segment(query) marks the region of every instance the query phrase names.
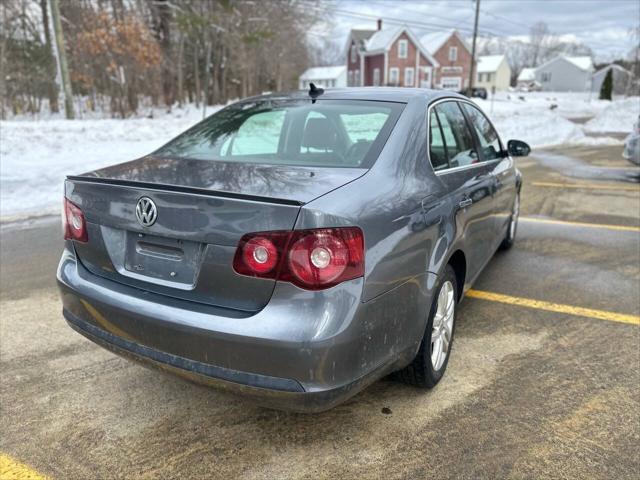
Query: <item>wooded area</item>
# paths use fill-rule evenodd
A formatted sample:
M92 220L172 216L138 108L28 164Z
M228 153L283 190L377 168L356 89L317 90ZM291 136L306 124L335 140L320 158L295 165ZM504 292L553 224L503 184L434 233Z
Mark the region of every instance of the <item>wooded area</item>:
M57 0L65 42L72 89L77 102L83 102L82 109L110 111L112 116L125 117L137 111L141 102L170 107L185 102L220 104L232 99L268 91L295 88L297 78L309 65L312 53L305 33L319 18L319 13L295 1L267 1L195 0L178 2L167 0ZM55 26L51 21L51 0L3 0L0 26L0 92L2 99L2 119L8 110L14 114L39 112L47 100L53 113L58 111L58 85L55 80L58 68L55 57Z

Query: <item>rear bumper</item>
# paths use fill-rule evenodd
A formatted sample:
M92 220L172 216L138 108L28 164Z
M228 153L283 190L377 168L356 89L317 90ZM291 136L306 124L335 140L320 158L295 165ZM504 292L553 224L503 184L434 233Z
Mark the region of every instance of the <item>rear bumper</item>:
M208 384L256 398L266 406L298 411L322 411L342 402L382 376L410 362L419 346L435 277L429 273L367 303L361 303L362 279L357 279L321 292L308 292L288 284L278 284L268 305L261 312L249 313L202 305L149 293L92 275L76 259L71 247L63 253L58 270L58 282L63 302L63 314L72 328L98 344L125 357L143 362L200 383Z

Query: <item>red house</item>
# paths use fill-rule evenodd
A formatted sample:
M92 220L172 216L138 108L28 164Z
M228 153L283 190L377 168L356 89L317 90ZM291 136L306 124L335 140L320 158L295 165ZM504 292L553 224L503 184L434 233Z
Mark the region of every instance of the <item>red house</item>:
M424 35L420 40L422 44L428 51L432 53L440 65L436 72L434 82L434 86L438 88L454 90L459 91L468 87L469 76L471 65L471 50L469 46L462 36L455 30L437 32Z
M427 35L420 40L405 26L382 30L382 22L378 20L378 30L352 30L347 41L347 86L397 86L431 88L445 88L459 90L466 86L471 62L471 54L463 38L455 31Z

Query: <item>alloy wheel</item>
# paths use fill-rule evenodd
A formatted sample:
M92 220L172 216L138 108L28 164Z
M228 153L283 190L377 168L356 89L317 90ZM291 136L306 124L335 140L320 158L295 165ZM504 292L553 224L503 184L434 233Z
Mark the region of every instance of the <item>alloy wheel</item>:
M434 371L438 371L442 367L448 355L452 337L455 309L455 297L453 284L449 281L445 281L441 288L438 297L436 311L433 321L431 340L431 360Z
M515 201L512 214L511 221L509 227L509 237L512 241L515 238L518 220L519 214L519 195L517 195Z

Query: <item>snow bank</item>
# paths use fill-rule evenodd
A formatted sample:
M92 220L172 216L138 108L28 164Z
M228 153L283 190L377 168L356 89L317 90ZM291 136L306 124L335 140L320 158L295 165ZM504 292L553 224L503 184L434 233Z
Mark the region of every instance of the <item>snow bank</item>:
M546 147L558 145L576 145L621 144L619 140L609 137L590 137L586 135L582 125L573 122L568 118L583 118L597 115L604 111L611 102L590 99L586 93L552 93L544 92L510 93L502 92L497 94L492 106L491 100L473 99L492 120L503 140L518 139L527 142L533 147ZM619 104L617 99L614 104Z
M37 121L20 120L0 122L0 219L4 221L31 216L38 216L59 212L63 193L63 181L66 175L78 174L125 161L150 153L201 119L202 112L193 108L184 108L154 119L140 118L121 120L112 119L98 120L59 120ZM213 113L216 108L210 107L206 113Z
M608 105L594 118L585 124L586 131L603 132L630 132L640 116L640 97L631 97L626 99L612 102L607 102Z

